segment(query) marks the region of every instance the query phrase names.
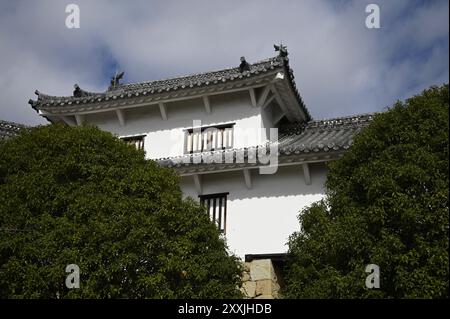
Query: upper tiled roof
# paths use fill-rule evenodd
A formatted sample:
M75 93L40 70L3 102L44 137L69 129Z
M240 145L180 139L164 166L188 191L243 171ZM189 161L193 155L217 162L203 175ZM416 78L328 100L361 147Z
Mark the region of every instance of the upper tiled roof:
M36 110L59 107L73 107L79 105L131 98L148 96L182 90L187 90L202 87L213 87L211 86L247 79L273 71L279 70L285 73L295 96L308 121L311 119L310 115L296 87L292 70L289 66L289 59L285 56L278 55L274 57L248 65L248 69L243 71L238 67L203 73L154 81L125 84L120 84L110 87L107 91L98 93L85 91L78 88L77 96L53 96L41 93L36 89L37 100L29 100L29 104Z
M242 72L241 73L239 67L231 68L215 71L201 73L185 76L154 81L127 84L123 84L118 87L113 89L112 91L128 92L133 92L145 90L149 92L150 94L159 92L196 87L194 86L211 85L246 78L273 70L283 66L284 64L283 58L278 56L251 64L250 65L250 70Z
M279 162L290 162L303 161L307 162L311 160L330 159L340 154L351 146L355 134L372 121L374 114L363 114L359 115L318 121L311 121L305 124L301 123L296 123L286 126L280 129L277 143L278 149ZM258 163L251 163L252 155L251 150L255 151L259 148L264 148L269 149L271 145L270 143L263 145L241 149L236 149L185 155L177 157L158 159L157 162L166 167L172 167L177 169L182 173L192 173L198 171L210 171L218 169L225 169L250 166L258 166ZM233 163L225 163L219 164L211 163L211 159L224 158L233 158ZM244 163L239 163L236 159L240 156L244 158Z
M0 120L0 139L5 139L17 135L21 129L25 128L25 126L24 125L12 122L8 122Z

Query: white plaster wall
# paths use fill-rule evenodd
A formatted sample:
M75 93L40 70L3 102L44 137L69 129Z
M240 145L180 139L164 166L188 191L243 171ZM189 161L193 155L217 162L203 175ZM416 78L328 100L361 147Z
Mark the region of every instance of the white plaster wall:
M203 185L203 194L229 192L227 206L227 241L231 251L243 258L245 254L279 253L287 251L286 243L290 234L299 229L298 214L301 209L322 198L324 193L323 188L326 174L326 170L323 164L311 165L311 185L305 185L301 166L280 167L277 173L272 175L260 175L258 170L252 170L252 189L246 188L242 171L202 175ZM266 109L261 115L261 108L252 107L248 91L209 97L212 113L206 114L202 99L193 99L167 104L167 121L162 120L158 105L149 106L124 110L126 125L120 126L115 112L105 112L87 115L86 121L119 136L146 135L144 145L147 158L158 158L182 155L184 148L184 130L193 126L193 120L200 120L203 126L235 122L234 147L238 148L259 145L265 141L268 131L261 132L260 128L271 127L273 114ZM181 187L185 195L198 199L192 177L183 177ZM250 129L256 129L252 134Z
M202 99L193 99L166 104L168 120L162 120L158 105L154 105L124 110L126 125L121 127L114 111L86 115L86 121L104 130L109 131L121 137L126 136L142 134L146 135L144 143L147 158L154 159L182 155L184 150L184 139L185 129L194 127L193 120L201 120L201 126L206 126L230 123L235 123L234 147L238 148L259 145L265 141L265 133L261 128L263 127L260 108L252 107L248 91L244 91L221 95L209 96L212 112L207 115Z
M290 235L295 231L299 230L299 222L297 217L301 209L324 197L323 187L326 177L327 168L322 164L312 164L310 168L312 185L305 185L301 166L292 166L280 167L277 173L272 175L259 175L258 169L252 171L252 189L246 188L242 171L202 175L203 189L203 194L229 192L227 204L227 242L231 252L242 258L247 254L283 253L287 251L286 244ZM198 199L198 195L195 189L192 176L187 176L182 178L181 187L185 195Z

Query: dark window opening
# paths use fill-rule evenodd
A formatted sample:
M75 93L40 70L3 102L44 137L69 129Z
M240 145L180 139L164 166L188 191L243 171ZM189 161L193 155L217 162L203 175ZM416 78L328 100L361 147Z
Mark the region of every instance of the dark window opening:
M208 214L210 218L225 235L226 231L227 206L227 197L228 193L218 193L220 194L199 195L200 203L206 207Z

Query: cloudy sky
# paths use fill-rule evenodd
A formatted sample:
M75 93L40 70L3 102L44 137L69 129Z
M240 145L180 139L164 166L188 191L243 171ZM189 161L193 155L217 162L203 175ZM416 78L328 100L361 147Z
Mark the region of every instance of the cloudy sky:
M335 117L382 110L399 99L404 99L434 84L448 83L449 74L449 1L409 1L276 0L253 0L127 1L55 1L0 0L0 119L35 125L45 123L27 103L37 89L50 95L71 95L75 82L88 91L104 91L108 86L110 76L117 70L125 70L125 82L152 80L237 66L242 55L252 62L274 56L273 44L282 42L287 45L298 88L314 119ZM365 8L368 3L377 3L381 11L381 29L367 29ZM70 2L80 6L80 29L68 29L65 25L66 16L65 9Z

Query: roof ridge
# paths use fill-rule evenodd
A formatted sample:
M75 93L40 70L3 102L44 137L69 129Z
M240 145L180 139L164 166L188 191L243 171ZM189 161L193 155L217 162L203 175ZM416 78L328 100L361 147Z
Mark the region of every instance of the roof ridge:
M317 120L310 121L306 123L306 129L319 128L333 127L337 126L346 125L358 124L367 123L371 121L376 113L366 113L348 116L347 116Z
M226 71L230 71L239 69L239 65L235 67L225 68L213 70L202 72L195 72L188 74L177 76L173 76L165 78L154 80L147 81L143 81L128 83L124 83L117 86L110 91L120 90L119 89L134 85L151 84L151 83L168 81L173 80L178 80L186 78L211 74L218 73ZM252 66L270 62L278 59L279 55L261 60L255 62L250 64Z
M372 120L374 115L379 114L376 112L371 113L365 113L348 116L338 117L319 120L313 120L306 122L298 122L290 123L281 127L280 128L280 134L284 136L291 135L300 134L306 131L313 131L316 129L335 129L342 126L362 126L368 123Z
M352 115L336 117L332 118L325 118L312 120L307 123L310 124L308 123L318 122L322 122L331 121L344 120L356 118L363 118L372 117L377 114L379 114L379 112L367 112L369 113L364 113Z

